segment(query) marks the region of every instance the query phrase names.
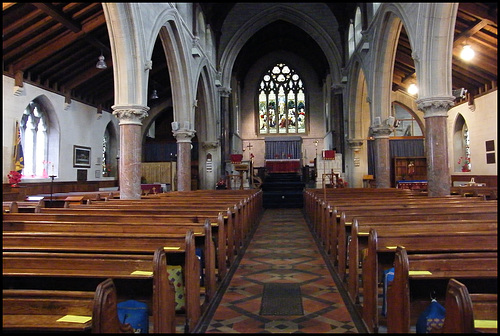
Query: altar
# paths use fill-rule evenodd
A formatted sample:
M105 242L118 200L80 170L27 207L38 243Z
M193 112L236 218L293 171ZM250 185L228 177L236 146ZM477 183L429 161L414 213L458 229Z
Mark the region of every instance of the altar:
M265 162L265 167L268 173L296 173L294 172L300 173L301 169L301 159L266 159Z

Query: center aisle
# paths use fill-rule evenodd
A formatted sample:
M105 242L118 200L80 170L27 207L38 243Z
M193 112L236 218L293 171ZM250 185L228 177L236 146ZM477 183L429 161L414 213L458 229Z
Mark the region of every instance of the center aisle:
M345 294L340 293L328 266L322 256L304 218L301 209L266 209L249 245L248 246L221 299L211 318L199 332L206 333L353 333L364 332L362 325L356 323L350 313L354 309L348 309L344 301ZM263 298L264 285L275 284L275 291L288 293L283 297L279 297L273 303L272 294ZM266 309L274 304L275 312L267 310L261 315L261 305L264 298ZM286 292L290 286L301 289ZM286 315L293 312L297 315ZM298 292L299 297L293 297Z

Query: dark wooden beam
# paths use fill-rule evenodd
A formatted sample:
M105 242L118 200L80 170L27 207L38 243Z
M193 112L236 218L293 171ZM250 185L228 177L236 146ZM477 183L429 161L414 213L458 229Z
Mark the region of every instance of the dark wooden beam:
M48 15L52 17L57 21L76 34L82 30L82 26L71 18L50 3L30 3L34 6Z

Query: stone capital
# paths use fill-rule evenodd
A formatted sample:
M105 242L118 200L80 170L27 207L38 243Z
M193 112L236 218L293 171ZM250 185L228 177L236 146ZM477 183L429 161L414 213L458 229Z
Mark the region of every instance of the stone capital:
M214 142L207 141L202 143L202 148L207 151L214 150L218 148L219 146L219 142L217 141L212 141Z
M337 94L342 93L346 86L346 84L339 83L335 83L331 85L331 88L332 92Z
M116 105L112 106L113 113L119 120L119 125L131 124L132 125L142 125L142 121L148 116L149 107L145 106L133 105L127 105L123 106Z
M418 109L424 112L424 118L433 117L447 117L449 109L454 106L454 101L455 97L451 96L446 96L442 97L428 97L419 99L416 101Z
M390 134L394 131L394 127L382 124L378 125L374 125L370 127L371 132L373 137L377 139L378 138L388 138Z
M173 134L176 139L178 143L183 142L191 143L191 139L194 137L195 133L195 131L194 130L180 129L179 130L173 131Z
M231 93L231 89L226 87L219 87L218 89L221 96L224 97L229 97L229 96Z
M349 146L355 151L359 151L360 150L364 143L365 142L361 139L348 139L347 141Z

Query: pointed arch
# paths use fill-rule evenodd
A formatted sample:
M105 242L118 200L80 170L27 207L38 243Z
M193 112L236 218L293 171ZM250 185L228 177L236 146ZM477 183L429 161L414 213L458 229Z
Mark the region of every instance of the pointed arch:
M272 22L280 20L288 22L297 26L313 37L313 38L323 50L326 57L329 62L330 72L335 82L340 82L340 73L342 56L331 36L317 23L304 13L294 8L289 7L287 4L274 4L271 6L263 9L260 14L253 17L246 21L246 23L237 30L225 47L220 62L223 82L223 86L229 86L231 82L231 74L234 63L238 54L249 38L262 28ZM331 20L336 20L333 16Z
M103 136L103 143L102 162L101 160L102 168L102 176L118 176L119 145L119 132L115 124L111 121L109 121L105 128Z
M26 107L21 118L20 125L20 130L24 155L24 165L23 174L25 178L48 178L49 175L58 175L59 159L60 129L58 120L53 105L47 96L41 95L32 100Z
M216 123L218 122L214 100L215 94L213 91L213 81L207 66L203 66L200 71L196 87L197 89L195 93L196 100L195 115L195 127L198 142L197 151L198 156L197 159L199 163L198 168L199 183L201 189L213 189L217 181L217 177L221 175L219 162L221 157L220 146L218 142L218 130L221 126Z
M191 108L193 104L191 82L185 75L192 73L189 69L187 49L181 35L176 23L172 21L168 21L160 30L160 36L165 53L167 62L167 66L169 70L172 90L172 101L174 109L174 121L189 121L193 126L194 120L194 110Z
M391 108L391 98L394 63L399 35L403 24L400 18L392 11L387 11L384 14L380 29L375 33L373 59L373 74L368 82L371 94L372 108L371 115L373 121L375 117L381 117L382 120L388 118Z
M458 172L470 170L471 162L470 142L468 126L466 121L462 114L458 113L455 119L454 124L452 138L453 162L454 160L453 171Z

